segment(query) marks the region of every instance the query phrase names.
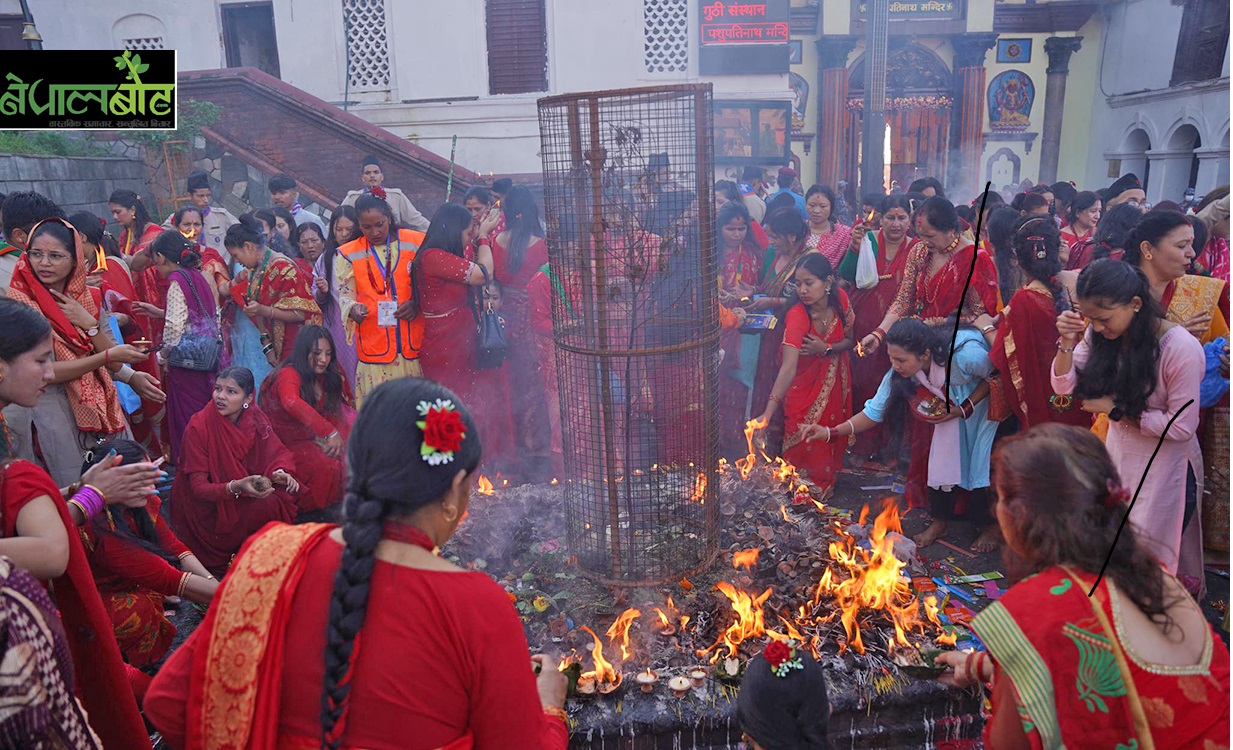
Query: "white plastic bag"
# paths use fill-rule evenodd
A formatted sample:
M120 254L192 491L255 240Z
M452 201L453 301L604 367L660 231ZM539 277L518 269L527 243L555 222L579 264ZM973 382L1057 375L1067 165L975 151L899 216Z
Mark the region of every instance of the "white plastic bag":
M867 232L861 242L855 275L855 282L859 289L870 289L876 287L879 281L876 255L874 245L874 236L873 232Z

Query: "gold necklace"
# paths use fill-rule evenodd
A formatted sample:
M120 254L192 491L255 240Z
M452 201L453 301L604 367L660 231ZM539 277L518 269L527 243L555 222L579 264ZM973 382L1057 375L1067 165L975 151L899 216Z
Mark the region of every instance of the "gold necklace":
M945 249L935 254L942 255L948 255L955 251L961 240L962 236L960 235L955 238Z

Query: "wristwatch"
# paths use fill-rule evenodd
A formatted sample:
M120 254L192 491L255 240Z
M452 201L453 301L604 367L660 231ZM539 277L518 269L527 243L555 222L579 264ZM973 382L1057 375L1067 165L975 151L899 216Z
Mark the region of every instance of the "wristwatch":
M1108 414L1109 419L1114 422L1118 422L1124 417L1124 410L1119 406L1114 406Z
M100 327L96 325L85 331L87 337L92 338L98 335L100 331Z

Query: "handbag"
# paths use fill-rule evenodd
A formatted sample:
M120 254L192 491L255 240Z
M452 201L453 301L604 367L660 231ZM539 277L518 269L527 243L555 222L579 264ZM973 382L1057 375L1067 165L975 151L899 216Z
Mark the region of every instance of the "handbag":
M484 285L480 287L477 295L473 289L472 310L477 327L477 340L476 365L479 369L488 370L500 368L508 355L508 341L504 322L495 311L482 305L483 287L489 283L488 270L483 266L477 264L484 276Z
M876 241L872 232L867 232L861 242L855 275L855 282L858 289L866 290L876 287L879 282L875 245Z
M222 336L217 322L209 316L212 332L191 331L191 314L189 315L190 323L181 337L180 342L168 350L168 363L170 367L199 372L216 372L220 363L223 346ZM204 306L192 280L185 276L187 284L200 312L205 313Z

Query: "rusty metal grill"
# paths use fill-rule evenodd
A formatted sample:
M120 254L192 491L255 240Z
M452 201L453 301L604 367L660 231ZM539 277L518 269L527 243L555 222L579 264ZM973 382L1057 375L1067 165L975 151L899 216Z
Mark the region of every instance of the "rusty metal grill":
M676 580L712 563L717 550L717 441L718 275L713 216L712 88L707 84L582 93L540 99L539 108L548 238L554 289L553 318L565 452L567 539L582 569L616 585L641 585Z

